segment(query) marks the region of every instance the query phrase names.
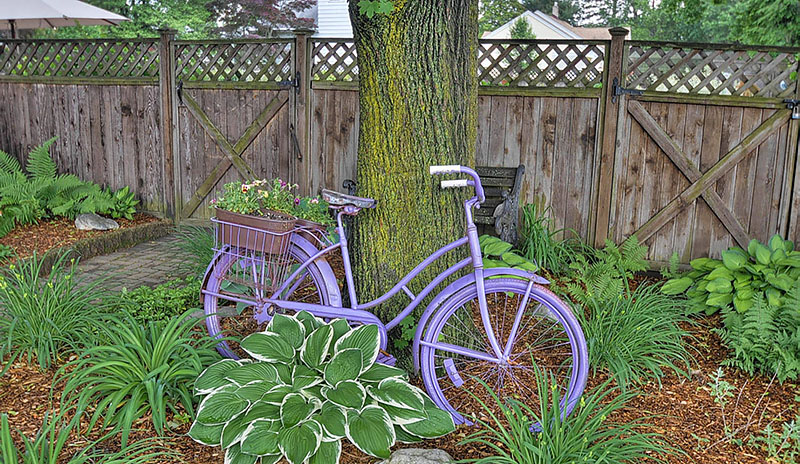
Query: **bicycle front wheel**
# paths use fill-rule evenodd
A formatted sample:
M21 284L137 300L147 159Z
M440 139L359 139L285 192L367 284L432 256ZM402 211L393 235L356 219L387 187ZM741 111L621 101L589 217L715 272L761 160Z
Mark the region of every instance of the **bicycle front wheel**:
M536 366L543 373L552 375L560 390L562 415L566 416L573 410L584 390L588 374L588 349L580 326L568 307L549 290L534 284L527 300L524 298L529 282L512 278L486 280L485 291L492 330L501 348L509 347L507 361L499 360L491 347L480 312L476 286L472 285L457 292L447 299L432 318L421 340L420 359L421 374L427 391L439 407L451 413L456 423L469 423L469 417L486 417L475 396L480 397L490 409L494 406L477 379L484 381L502 401L509 397L517 399L537 411L541 405L537 387ZM515 335L511 337L515 323L517 327Z

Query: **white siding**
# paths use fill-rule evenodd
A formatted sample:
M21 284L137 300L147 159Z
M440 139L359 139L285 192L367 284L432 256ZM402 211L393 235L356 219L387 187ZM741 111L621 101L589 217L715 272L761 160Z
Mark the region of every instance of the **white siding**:
M317 32L314 36L329 38L351 38L353 37L348 8L348 4L347 0L318 0L317 9Z

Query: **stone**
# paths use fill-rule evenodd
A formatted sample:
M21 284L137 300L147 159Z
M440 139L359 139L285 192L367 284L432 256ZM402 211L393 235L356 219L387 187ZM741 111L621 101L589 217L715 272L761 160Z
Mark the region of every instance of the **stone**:
M455 462L451 456L445 451L437 449L429 449L409 448L395 451L388 460L383 461L379 464L447 464Z
M75 219L75 227L80 230L110 230L119 228L119 224L112 219L105 218L93 213L81 214Z

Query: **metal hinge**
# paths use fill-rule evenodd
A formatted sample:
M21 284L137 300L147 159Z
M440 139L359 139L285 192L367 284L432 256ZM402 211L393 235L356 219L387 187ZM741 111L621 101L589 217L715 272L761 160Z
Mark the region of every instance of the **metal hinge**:
M787 104L787 108L792 110L792 114L791 119L796 120L800 120L800 100L796 99L784 99L783 102Z
M613 95L612 93L612 103L616 103L617 97L621 95L634 95L638 96L643 95L643 91L634 89L628 89L620 86L619 83L618 78L614 77L612 84Z
M301 72L297 71L294 79L290 80L278 81L278 85L282 87L294 87L296 94L300 95L300 90Z

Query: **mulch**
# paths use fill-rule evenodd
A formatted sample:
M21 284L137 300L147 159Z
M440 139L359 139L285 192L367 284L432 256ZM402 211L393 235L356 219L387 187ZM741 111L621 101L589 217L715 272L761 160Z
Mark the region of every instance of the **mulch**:
M58 218L50 220L43 220L38 223L15 227L10 233L0 238L0 244L11 246L20 258L30 257L35 252L40 255L51 249L72 245L82 239L94 237L108 232L106 231L82 231L75 228L74 221L67 218ZM116 220L122 229L128 228L143 224L160 221L160 219L144 213L137 213L132 220L121 218Z
M688 462L715 464L763 464L769 462L764 451L752 446L740 446L735 443L756 434L774 420L773 429L780 429L781 423L799 413L795 396L800 394L797 382L778 383L765 376L752 376L731 367L724 367L726 380L736 387L735 395L726 410L714 403L708 384L712 375L726 358L726 352L713 328L721 326L720 318L716 316L701 320L690 329L694 337L690 342L697 361L689 378L670 374L662 379L661 384L651 382L639 387L642 393L632 401L612 421L624 422L643 418L650 426L644 430L661 435L666 442L686 454L668 457L670 464L684 464ZM42 373L17 361L0 381L0 412L7 412L12 429L17 427L30 436L35 433L48 406L53 371ZM216 464L224 462L219 449L197 444L184 435L190 424L176 424L170 447L181 454L187 462L195 464ZM458 459L485 457L489 451L474 445L459 445L460 441L476 430L472 427L460 427L452 435L410 446L443 449ZM374 463L375 459L364 455L345 441L341 463L346 464ZM134 439L154 436L145 417L136 425L142 428L131 435ZM608 376L600 373L590 378L590 385L600 385ZM726 436L725 425L737 432L732 436Z

